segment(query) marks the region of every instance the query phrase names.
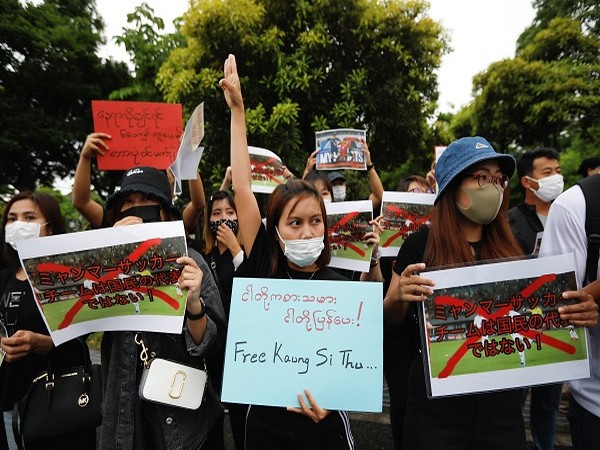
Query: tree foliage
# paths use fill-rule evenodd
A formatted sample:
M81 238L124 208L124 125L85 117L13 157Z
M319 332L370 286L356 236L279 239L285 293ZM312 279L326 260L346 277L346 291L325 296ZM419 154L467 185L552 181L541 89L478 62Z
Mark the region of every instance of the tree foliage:
M51 185L55 177L63 177L74 172L80 147L85 137L92 130L90 99L106 98L109 92L127 83L128 75L125 65L99 59L96 52L102 39L103 24L96 11L92 0L49 0L35 4L12 0L0 0L0 33L2 40L0 47L0 144L4 156L0 160L0 178L3 184L10 184L18 189L35 188L37 184Z
M561 150L577 148L582 149L600 146L600 35L594 33L595 23L586 23L580 16L590 17L591 12L583 6L591 3L586 1L569 2L545 0L534 3L544 9L539 10L533 25L521 37L522 46L515 58L495 62L474 78L474 101L457 115L453 123L453 130L457 135L472 134L481 134L491 139L503 150L520 151L522 147L551 146ZM551 17L552 12L564 14L558 17ZM564 9L568 4L573 6L572 10Z
M533 0L533 6L536 11L536 15L531 25L522 33L517 42L517 53L530 44L538 33L548 28L552 20L558 17L572 18L580 23L583 33L597 36L600 36L600 11L597 0Z
M154 11L147 3L143 3L127 16L128 27L122 29L122 34L115 38L115 42L124 46L133 65L134 75L129 86L123 87L111 93L109 98L117 100L162 101L162 95L156 85L156 76L161 66L165 61L172 50L185 44L185 39L179 30L180 25L178 20L175 24L177 29L175 33L164 33L165 25L163 19L154 15Z
M298 173L303 169L307 156L314 148L314 132L322 129L348 127L365 129L373 159L380 167L395 167L412 158L428 159L430 151L426 152L427 120L432 116L437 98L437 81L434 73L446 48L446 39L439 24L427 17L427 5L424 1L326 0L292 0L284 2L271 0L194 0L184 18L183 34L187 45L173 50L158 74L158 84L167 101L182 103L189 114L200 101L205 101L206 134L204 144L206 148L203 164L213 167L217 164L227 165L229 142L229 113L218 83L222 75L222 63L230 52L236 55L244 93L250 144L265 147L277 152L288 166Z

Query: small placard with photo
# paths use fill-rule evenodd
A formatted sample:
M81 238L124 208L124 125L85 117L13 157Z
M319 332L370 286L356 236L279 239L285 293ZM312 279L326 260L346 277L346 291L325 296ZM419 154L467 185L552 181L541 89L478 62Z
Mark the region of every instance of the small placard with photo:
M316 133L316 170L340 170L345 169L362 170L366 170L366 157L365 153L366 145L366 132L363 130L347 129L336 129L321 131Z

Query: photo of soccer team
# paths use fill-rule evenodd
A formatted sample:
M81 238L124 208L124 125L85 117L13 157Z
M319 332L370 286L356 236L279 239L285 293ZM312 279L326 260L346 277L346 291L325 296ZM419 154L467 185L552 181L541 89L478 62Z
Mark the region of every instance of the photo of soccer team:
M170 237L153 242L146 241L26 259L24 265L51 330L56 330L70 324L107 317L135 314L180 315L185 302L185 297L177 285L181 267L175 262L177 258L187 253L185 240L181 237Z
M372 231L372 227L369 223L372 219L372 214L361 212L352 212L345 214L332 214L327 216L328 222L328 230L332 257L363 260L370 259L368 246L362 242L365 233Z
M249 147L251 161L252 183L253 192L270 193L279 185L285 183L284 171L285 169L279 157L274 153L266 149L255 147Z
M583 332L561 320L557 311L559 306L568 304L559 294L574 287L576 279L573 272L559 274L552 280L546 282L530 296L523 297L520 293L539 278L534 278L500 281L467 286L460 286L438 290L424 303L427 343L429 351L432 378L493 371L586 359L586 350L581 336ZM444 371L448 366L448 362L462 354L461 347L464 354L449 373Z
M316 148L318 151L316 165L316 170L336 170L343 169L366 170L366 159L364 153L366 142L366 134L364 130L341 129L316 132Z
M382 248L391 247L400 247L406 238L424 225L428 225L431 211L433 205L406 203L393 203L384 203L382 207L382 220L381 224L384 231L380 236L381 244Z

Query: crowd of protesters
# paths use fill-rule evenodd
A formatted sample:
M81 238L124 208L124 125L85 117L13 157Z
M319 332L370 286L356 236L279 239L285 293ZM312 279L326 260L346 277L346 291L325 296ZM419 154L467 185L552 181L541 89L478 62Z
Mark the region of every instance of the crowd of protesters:
M464 137L450 144L424 177L414 173L399 181L396 190L416 194L436 194L429 222L407 237L395 258L381 257L378 248L382 217L378 217L384 190L369 150L365 145L366 170L375 220L345 226L348 232L373 250L369 272L342 271L328 267L337 241L328 234L326 204L349 199L343 171L316 171L316 151L309 156L301 179L286 171L287 183L277 186L269 197L264 218L252 188L252 174L247 142L244 103L234 55L227 57L220 86L231 113L230 163L220 189L205 198L200 175L189 183L191 200L181 212L174 207L172 174L149 167L133 167L124 174L119 187L102 205L92 199L91 178L92 158L110 151L110 135L92 132L83 145L74 180L72 201L93 229L130 226L143 223L183 220L189 243L186 254L175 261L182 267L176 288L187 293L184 325L179 334L127 331L104 331L101 346L103 385L103 420L99 432L89 428L41 442L18 442L26 448L63 448L71 440L81 449L224 449L224 417L229 417L236 449L354 449L354 442L347 412L325 410L311 393L309 384L290 408L220 402L227 333L234 277L383 282L382 304L384 373L390 393L390 419L395 449L525 449L527 444L522 409L529 386L444 398L428 398L422 360L420 328L417 324L417 305L433 293L434 285L423 269L533 255L549 251L562 252L578 247L578 289L563 294L576 302L559 310L562 319L573 325L590 327L592 378L573 383L570 414L574 448L583 450L600 448L600 355L598 351L598 274L587 271L586 199L577 189L564 192L558 151L544 147L524 154L516 161L511 155L498 153L484 137ZM31 381L52 361L67 368L89 354L80 355L81 338L54 347L16 251L18 241L65 233L65 227L55 199L39 192L22 192L9 199L2 218L3 252L9 267L0 273L0 321L7 329L0 342L4 360L0 370L0 398L5 426L0 429L0 448L17 448L12 430L13 408L23 397ZM201 406L196 411L145 401L138 394L143 365L139 358L140 346L149 348L160 357L207 370L209 379ZM531 427L534 449L554 449L556 414L564 389L563 383L531 387ZM598 187L600 160L592 157L581 164L580 174ZM516 170L523 201L509 210L509 182ZM583 213L573 219L568 202L574 202ZM86 262L66 255L71 265ZM88 257L106 258L101 249ZM570 226L573 242L563 238ZM191 236L200 226L204 235ZM465 290L477 297L476 287Z

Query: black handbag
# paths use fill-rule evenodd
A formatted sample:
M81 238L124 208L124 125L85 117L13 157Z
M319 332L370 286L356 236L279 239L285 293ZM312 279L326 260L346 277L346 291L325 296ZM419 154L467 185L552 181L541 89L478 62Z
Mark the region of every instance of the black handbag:
M15 405L13 416L13 430L16 442L21 450L23 442L32 442L81 430L92 429L100 425L102 421L101 405L102 401L102 383L100 365L92 365L85 344L78 338L84 354L84 363L80 366L53 370L50 357L47 371L35 377L23 399Z

